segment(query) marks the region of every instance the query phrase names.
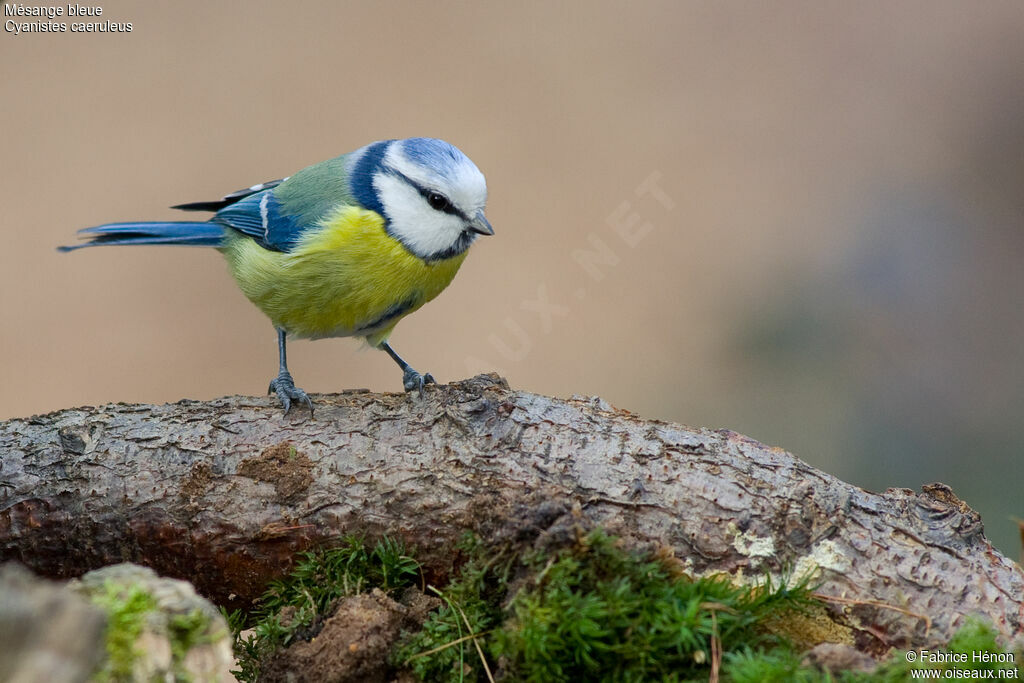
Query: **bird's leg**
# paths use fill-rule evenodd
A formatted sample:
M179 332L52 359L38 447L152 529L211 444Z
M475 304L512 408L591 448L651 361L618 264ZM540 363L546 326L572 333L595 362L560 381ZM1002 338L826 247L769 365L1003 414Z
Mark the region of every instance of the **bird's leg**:
M287 367L286 352L286 331L277 327L279 355L279 375L269 383L268 393L276 393L285 410L285 415L290 411L292 398L303 402L308 406L312 418L313 412L313 406L311 400L303 390L296 387Z
M403 384L405 391L409 392L417 388L422 396L424 384L436 383L434 379L429 373L423 374L416 371L395 352L387 342L383 342L379 347L387 352L403 371Z

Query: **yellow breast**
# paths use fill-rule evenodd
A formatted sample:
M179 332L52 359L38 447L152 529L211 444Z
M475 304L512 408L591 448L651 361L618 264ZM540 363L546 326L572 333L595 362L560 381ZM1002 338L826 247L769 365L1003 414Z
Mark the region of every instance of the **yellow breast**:
M384 219L378 213L351 207L342 207L317 228L307 232L295 249L286 253L267 250L248 237L232 231L222 248L232 274L247 297L269 317L274 325L297 337L316 338L343 336L364 336L373 347L385 341L399 320L434 298L452 281L467 253L428 264L410 253L384 230Z

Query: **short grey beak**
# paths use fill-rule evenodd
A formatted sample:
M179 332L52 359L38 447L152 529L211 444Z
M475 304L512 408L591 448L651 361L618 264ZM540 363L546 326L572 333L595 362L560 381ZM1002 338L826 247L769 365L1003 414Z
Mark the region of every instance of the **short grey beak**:
M494 235L494 230L482 211L477 213L475 217L469 222L469 227L472 231L482 235Z

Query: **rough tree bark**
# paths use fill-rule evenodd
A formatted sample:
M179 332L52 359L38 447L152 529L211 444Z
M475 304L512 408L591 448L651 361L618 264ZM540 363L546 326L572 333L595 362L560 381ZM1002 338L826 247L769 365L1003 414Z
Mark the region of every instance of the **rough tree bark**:
M770 572L820 570L821 592L836 597L834 618L855 629L864 651L944 643L967 614L984 615L1007 637L1024 631L1024 572L986 541L979 516L939 483L919 493L895 488L878 495L844 483L788 454L726 430L697 429L642 418L595 399L561 400L509 389L499 377L484 375L453 385L429 387L424 397L358 392L319 396L314 420L301 409L284 418L273 400L243 397L155 406L121 404L75 409L0 423L0 559L15 559L50 577L69 577L112 562L133 561L190 581L213 599L245 601L259 594L268 579L280 574L297 551L346 532L403 536L435 572L450 568L452 543L469 529L495 544L519 538L551 543L578 528L600 525L639 544L672 551L691 573L722 571L753 577Z

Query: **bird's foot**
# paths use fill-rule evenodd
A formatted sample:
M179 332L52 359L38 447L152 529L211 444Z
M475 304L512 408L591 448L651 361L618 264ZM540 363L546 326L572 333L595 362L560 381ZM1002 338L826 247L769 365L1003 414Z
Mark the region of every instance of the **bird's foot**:
M410 392L417 389L422 397L425 384L436 384L435 380L429 373L421 374L409 366L404 370L403 377L403 385L406 392Z
M313 414L313 405L311 400L307 394L301 389L296 387L290 373L283 371L269 384L268 393L275 393L281 402L287 415L290 410L293 399L305 403L310 411L311 418Z

